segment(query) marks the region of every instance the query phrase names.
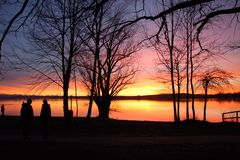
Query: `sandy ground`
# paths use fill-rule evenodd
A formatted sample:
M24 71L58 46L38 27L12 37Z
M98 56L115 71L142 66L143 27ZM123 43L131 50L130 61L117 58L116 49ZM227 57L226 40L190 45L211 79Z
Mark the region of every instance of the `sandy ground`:
M49 135L48 139L43 139L41 135L41 126L38 118L35 118L31 126L30 138L26 140L22 138L21 131L21 124L18 117L5 117L0 119L0 159L61 159L147 159L193 159L213 159L238 159L240 153L240 125L231 123L210 123L206 124L200 123L181 123L177 125L170 122L148 122L132 121L106 120L93 119L89 120L79 119L74 120L71 127L66 127L62 119L58 118L52 119L49 128ZM238 158L233 158L237 156Z

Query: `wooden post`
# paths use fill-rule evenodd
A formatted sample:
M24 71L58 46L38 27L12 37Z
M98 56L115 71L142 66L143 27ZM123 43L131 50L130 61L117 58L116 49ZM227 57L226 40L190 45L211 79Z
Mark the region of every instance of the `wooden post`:
M224 113L222 113L222 122L224 122Z

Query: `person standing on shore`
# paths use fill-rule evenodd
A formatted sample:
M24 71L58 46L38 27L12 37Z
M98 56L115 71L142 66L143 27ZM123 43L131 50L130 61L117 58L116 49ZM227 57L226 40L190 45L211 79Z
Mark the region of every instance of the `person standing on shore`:
M4 104L2 104L1 108L2 118L4 115L5 109Z
M41 122L42 124L43 138L48 138L48 130L49 120L51 117L51 112L50 103L49 105L46 99L44 99L43 102L41 111L40 116Z
M31 103L33 102L31 101L33 100L29 99L28 98L27 103L23 102L21 110L20 116L22 123L23 136L26 140L29 136L29 131L30 123L33 118L34 114L33 116L33 111Z

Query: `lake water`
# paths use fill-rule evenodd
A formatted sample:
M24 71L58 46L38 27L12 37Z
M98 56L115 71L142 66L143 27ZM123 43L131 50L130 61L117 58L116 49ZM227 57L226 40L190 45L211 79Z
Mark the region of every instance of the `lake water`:
M120 100L116 101L113 101L111 107L112 110L109 116L114 119L125 120L130 120L153 121L173 121L173 109L171 101L164 101L142 100ZM221 122L222 120L221 114L224 112L240 110L240 101L223 101L209 100L207 107L207 120L211 122ZM12 115L19 116L20 112L21 105L23 100L1 100L0 103L5 105L5 115ZM50 103L52 111L52 116L63 116L63 106L62 100L58 99L49 99L48 102ZM86 116L87 112L88 106L89 101L85 99L78 99L78 117L82 117ZM196 101L195 104L196 118L202 121L203 117L203 101ZM39 116L41 108L42 103L42 99L34 99L32 104L34 112L34 116ZM181 120L186 119L186 103L181 101L180 115L181 113ZM73 102L69 101L69 109L73 109L74 116L75 118L77 114L76 109L76 103L74 100ZM94 104L92 113L92 117L98 116L98 110ZM191 106L190 108L190 116L191 114ZM191 104L189 102L189 107Z

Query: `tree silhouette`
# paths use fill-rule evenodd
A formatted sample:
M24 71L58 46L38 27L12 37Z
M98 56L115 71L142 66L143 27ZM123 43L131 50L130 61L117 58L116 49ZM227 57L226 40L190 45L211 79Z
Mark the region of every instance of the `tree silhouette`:
M88 51L85 55L79 57L81 69L80 71L82 75L83 81L90 94L90 100L88 113L86 117L90 117L91 113L92 101L96 102L99 112L99 117L104 118L109 118L109 114L111 102L116 95L129 84L131 84L134 76L136 72L132 63L133 54L136 52L137 48L134 44L133 46L132 38L135 33L133 29L129 28L120 29L121 25L119 25L123 20L123 11L124 11L123 7L116 2L109 2L100 4L96 2L97 3L93 11L94 13L91 18L87 19L84 24L85 24L87 36L88 37L84 42ZM91 34L94 32L95 34Z
M178 120L180 117L180 95L183 84L186 84L186 117L189 121L189 108L188 104L189 100L189 89L191 84L192 102L193 119L195 119L194 100L194 74L207 59L206 57L210 57L208 50L202 50L197 44L196 38L195 36L197 27L193 25L194 21L198 18L198 8L187 8L185 9L174 12L174 14L166 16L162 21L155 20L157 25L157 30L162 27L162 32L155 36L155 32L147 38L157 54L157 68L160 76L157 76L157 80L165 84L165 85L172 81L170 78L172 72L173 76L173 82L175 87L176 100L177 104L177 114ZM204 47L209 46L209 41L204 41ZM172 53L172 60L173 64L171 67L171 55ZM173 40L173 43L170 42ZM160 11L156 11L157 13Z
M194 25L194 22L198 20L200 15L199 14L199 7L193 6L195 7L191 7L181 10L183 11L181 29L180 40L179 40L182 44L181 49L182 47L186 55L185 57L186 59L186 118L188 121L190 117L189 110L189 102L190 98L191 98L192 112L192 119L195 120L195 108L194 104L195 100L195 86L194 82L196 78L195 76L197 71L199 71L199 70L206 60L207 61L211 56L215 55L209 50L213 49L213 43L205 38L201 45L206 49L202 50L199 46L196 38L197 30L197 26ZM188 90L191 89L191 91ZM191 94L191 97L189 95Z
M75 58L77 54L81 53L80 49L81 47L81 40L78 35L81 33L80 22L79 18L82 18L82 15L85 10L87 4L75 1L61 0L55 0L50 2L46 1L42 5L35 20L33 25L30 26L30 33L29 38L32 43L33 41L33 53L31 56L31 62L25 64L36 72L36 74L33 78L34 83L33 84L36 89L42 88L44 89L52 84L56 84L58 86L62 88L63 94L63 109L65 118L69 118L68 99L68 93L70 81L73 76L73 72L75 64Z
M230 84L230 79L234 78L233 77L231 74L221 69L217 68L213 68L213 69L208 70L203 73L202 74L199 79L198 82L199 85L201 85L204 91L204 106L203 119L205 123L206 121L206 113L207 105L208 93L209 89L215 90L214 89L220 90L218 89L223 90L225 85L229 86Z
M82 62L83 66L83 68L85 68L86 73L82 72L84 81L83 82L87 88L90 92L90 98L87 116L89 118L91 115L93 102L95 93L95 89L97 81L97 68L99 64L100 60L100 52L102 45L100 41L102 38L103 30L106 29L103 25L104 13L106 13L102 10L106 10L105 6L106 6L107 1L103 0L101 1L95 1L94 0L92 9L90 11L92 14L87 18L83 20L84 27L84 31L87 37L88 38L82 38L85 45L90 55L91 56L87 55L88 62L84 61ZM92 62L90 59L93 56ZM87 74L88 79L87 81L86 76ZM84 57L82 60L86 60Z
M173 13L169 15L164 17L162 21L157 21L156 23L158 28L156 30L160 29L164 32L163 33L158 35L156 38L151 36L148 38L152 47L153 47L157 54L158 59L157 62L158 66L162 67L162 66L166 69L168 76L165 77L171 77L168 79L162 77L163 79L159 81L166 82L168 82L170 78L172 95L173 99L173 110L174 120L175 122L179 121L179 118L177 112L176 99L177 101L176 93L177 93L175 84L176 85L177 84L178 93L180 94L180 90L182 79L182 77L180 77L180 73L182 69L180 69L180 66L183 56L182 52L176 46L177 33L178 33L181 21L180 14L178 13ZM163 4L163 9L165 9L165 4ZM179 101L180 100L180 96L178 96ZM179 104L181 103L178 103L178 110L179 108ZM168 5L173 5L172 3ZM159 12L158 10L155 12Z

